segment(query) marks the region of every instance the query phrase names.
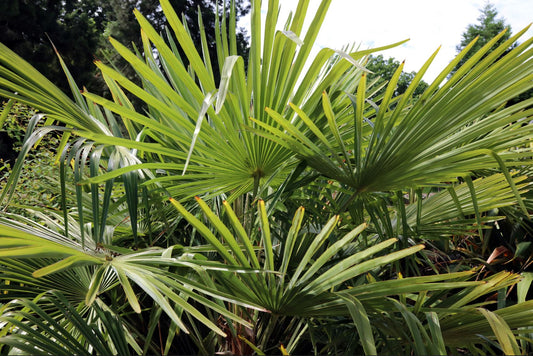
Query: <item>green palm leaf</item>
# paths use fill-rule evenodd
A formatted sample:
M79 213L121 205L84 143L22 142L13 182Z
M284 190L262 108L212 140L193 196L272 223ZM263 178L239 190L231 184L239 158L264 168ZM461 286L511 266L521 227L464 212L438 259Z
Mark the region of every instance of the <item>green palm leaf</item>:
M177 258L166 257L167 253L159 248L136 253L127 249L119 249L122 255L114 256L114 252L102 250L94 244L91 251L79 242L72 240L45 228L30 228L5 219L0 230L0 255L13 261L6 260L5 265L10 269L2 276L10 281L11 288L6 289L8 299L13 297L19 283L30 283L37 290L45 285L39 282L39 278L71 270L77 266L97 266L90 279L86 279L85 292L85 304L91 307L100 294L104 293L118 280L122 287L133 310L140 314L141 309L135 293L132 288L130 281L146 292L169 316L180 327L187 333L187 328L175 311L173 304L191 315L218 333L224 335L220 329L187 301L190 298L213 309L229 318L246 325L246 321L213 302L186 288L188 278L178 278L174 274L164 270L160 266L179 266L199 269L208 268L227 270L226 266L215 264L191 262ZM22 266L30 267L26 264L16 264L16 259L38 259L49 264L32 271L32 275L21 278L14 274ZM75 273L70 274L62 273L61 278L77 277ZM190 280L193 285L198 284ZM238 303L239 298L233 300Z
M53 355L64 354L91 355L93 351L100 355L122 355L132 353L129 345L133 340L127 336L128 331L120 319L97 306L92 308L95 314L94 318L89 317L86 309L75 309L64 296L56 292L39 297L37 301L23 300L14 301L4 308L0 321L5 324L5 329L11 329L9 335L0 336L0 343L31 354L40 354ZM53 306L58 313L53 318L45 309ZM132 344L134 349L139 350L138 345Z

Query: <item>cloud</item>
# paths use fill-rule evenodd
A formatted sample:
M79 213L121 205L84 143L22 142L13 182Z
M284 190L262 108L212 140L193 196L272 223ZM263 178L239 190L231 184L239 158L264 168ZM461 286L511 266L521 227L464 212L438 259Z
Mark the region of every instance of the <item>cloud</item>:
M349 44L360 45L362 49L386 45L410 38L408 43L381 53L386 57L393 57L399 61L406 60L405 71L418 71L435 50L441 46L440 51L425 77L427 81L432 81L456 54L456 45L460 43L462 34L468 25L477 23L480 11L486 4L486 0L450 0L446 1L406 0L401 1L389 0L357 1L353 0L333 0L317 40L316 50L325 47L340 49ZM495 5L500 17L510 24L514 34L533 20L533 2L521 0L494 0L490 3ZM296 9L298 0L281 0L280 24L284 23L290 11ZM304 32L320 3L320 0L311 0L307 20L304 26ZM531 29L526 36L533 36Z

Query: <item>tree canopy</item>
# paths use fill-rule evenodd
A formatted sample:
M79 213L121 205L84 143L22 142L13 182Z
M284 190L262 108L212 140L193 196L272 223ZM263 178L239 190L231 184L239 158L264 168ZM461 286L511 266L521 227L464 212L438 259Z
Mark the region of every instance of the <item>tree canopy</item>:
M167 22L157 0L87 0L83 1L73 0L58 1L48 0L23 1L18 0L5 0L0 3L0 41L29 62L65 91L69 90L68 85L53 49L52 42L67 64L77 82L99 93L103 85L100 81L93 63L94 59L117 61L120 56L115 56L107 40L110 35L130 48L133 42L140 49L139 26L133 14L133 9L138 8L141 13L149 19L158 32L163 32ZM198 13L201 12L211 57L215 60L215 20L224 8L223 0L216 2L204 0L172 0L171 4L178 15L183 15L195 44L200 46L200 32L198 24ZM247 46L246 30L238 29L238 49L240 53L245 54ZM249 11L249 2L245 0L236 0L236 17L242 16ZM115 63L128 74L128 69L122 62Z
M382 83L390 81L398 67L400 66L400 62L394 58L385 59L382 54L375 56L370 56L366 66L373 74L369 76L370 79L380 77L376 85L380 85ZM416 72L402 72L399 78L395 92L395 95L400 95L404 93L416 75ZM414 93L415 96L419 96L428 86L427 82L421 81ZM378 92L377 97L379 97L379 93L383 93L385 88L383 88Z
M510 25L506 23L504 18L498 16L497 9L491 3L487 3L484 8L480 10L481 14L478 18L478 24L469 24L462 36L461 42L455 47L458 53L462 51L470 42L477 38L476 42L472 48L462 59L458 64L453 72L465 63L475 53L484 46L497 35L506 29L506 31L492 47L495 48L503 43L510 38L512 34L512 30ZM529 98L533 97L533 90L529 90L510 100L508 104L512 104L523 101ZM507 50L509 51L516 46L516 42Z
M477 37L478 38L471 51L465 55L456 67L456 69L463 65L469 58L502 31L507 30L507 31L497 42L494 46L498 46L510 38L511 34L511 26L505 23L504 18L498 18L498 13L494 5L487 3L484 8L480 10L481 14L478 18L478 23L468 25L464 33L463 32L461 42L455 47L458 53L462 51L465 47Z
M165 33L165 27L169 24L157 0L112 0L108 1L96 0L101 2L108 23L106 33L130 48L133 43L138 49L142 47L139 34L140 28L132 10L136 8L147 18L158 33ZM198 18L201 14L211 61L216 62L215 30L217 17L221 15L224 10L229 13L229 1L221 0L216 1L208 0L170 0L171 5L182 21L186 23L191 37L197 49L201 47L201 32ZM120 62L120 56L116 54L109 43L105 40L103 48L114 62L118 61L120 68L129 77L133 76L125 62ZM238 28L236 33L237 39L237 50L245 59L248 45L246 32L243 28ZM249 0L235 0L237 18L246 15L250 10ZM216 82L219 80L219 69L214 67Z
M9 0L0 2L0 41L27 60L40 71L44 73L56 84L65 89L69 87L59 64L50 41L52 41L71 69L73 75L81 83L89 82L94 72L93 56L100 44L102 30L104 25L99 6L100 0L83 1L71 0L60 1L42 0L26 1Z

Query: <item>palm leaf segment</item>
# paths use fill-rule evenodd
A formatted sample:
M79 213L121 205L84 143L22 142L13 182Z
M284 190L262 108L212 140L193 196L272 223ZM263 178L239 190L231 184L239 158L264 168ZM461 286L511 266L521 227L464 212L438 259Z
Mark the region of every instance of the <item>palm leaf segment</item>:
M307 109L305 105L290 103L291 114L274 109L266 108L276 125L253 120L257 127L247 128L291 150L322 175L339 183L337 211L343 211L349 208L358 222L365 221L362 213L365 209L380 235L394 236L402 228L403 236L418 235L425 232L434 235L446 234L445 230L424 229L423 215L437 199L426 201L422 194L423 187L427 193L447 188L439 194L441 202L451 202L456 215L440 221L444 224L454 217L464 225L458 231L465 232L476 224L480 237L483 223L482 211L510 204L517 205L527 217L528 213L523 197L529 183L519 184L527 176L519 176L520 171L531 165L531 144L533 126L525 124L533 114L533 97L510 106L505 104L532 87L533 64L531 60L533 38L525 41L507 53L508 49L526 32L527 27L499 46L492 48L504 32L497 36L480 50L444 83L456 64L473 47L474 41L447 66L428 89L418 99L412 95L437 52L423 66L403 96L392 98L403 64L398 69L381 97L373 97L375 90L364 74L359 77L355 95L344 94L344 110L339 110L339 96L326 89L321 96L322 108ZM498 182L499 197L505 194L509 198L493 201L495 190L487 188L487 182ZM476 215L474 224L466 223L465 217L469 214ZM406 209L402 201L407 196L413 204ZM393 215L388 215L393 201L402 202L392 207Z
M531 164L529 143L532 138L532 126L524 125L524 120L533 114L533 98L505 107L505 103L532 87L533 63L527 59L531 56L533 39L529 39L502 57L505 52L528 29L526 28L487 54L503 33L496 37L480 50L445 83L441 84L456 64L468 51L473 43L454 59L420 98L413 98L412 94L436 54L432 56L420 70L403 97L391 101L403 64L399 67L382 98L369 98L373 91L367 88L366 76L362 74L355 96L349 96L353 105L353 111L332 109L332 92L323 91L321 115L296 103L290 105L296 117L291 121L275 109L266 109L278 126L255 122L270 133L269 137L295 152L317 171L350 187L354 193L396 191L411 187L430 186L446 182L456 182L458 177L470 176L472 172L485 169L496 169L507 175L509 185L514 189L507 167L521 167ZM505 77L494 73L508 73ZM379 106L372 101L379 100Z
M29 104L49 114L51 118L70 125L81 136L105 145L122 146L133 150L140 159L128 158L111 172L87 182L108 180L129 170L144 168L160 174L150 182L162 184L174 197L191 197L198 194L232 194L236 197L272 179L283 168L293 163L293 153L282 145L244 130L244 126L255 126L250 118L269 125L279 126L265 111L265 106L284 114L290 101L311 111L318 105L321 92L327 88L333 92L354 91L355 79L363 73L358 62L364 55L383 48L346 54L341 52L343 60L330 62L335 50L323 48L305 73L304 68L330 2L326 0L322 2L307 32L301 35L309 1L301 1L294 15L282 31L277 31L279 1L270 1L263 38L260 20L260 0L252 1L252 29L248 68L246 74L244 61L236 53L234 14L217 25L217 50L221 79L217 89L205 42L201 54L194 46L185 26L174 12L168 0L162 0L161 5L173 31L166 42L139 12L134 12L142 28L144 58L137 55L113 39L109 39L117 51L135 70L141 79L142 87L100 62L95 63L100 68L113 96L112 101L85 92L86 104L73 85L77 106L32 68L19 66L21 59L2 45L0 60L3 78L0 82L0 94ZM124 92L128 92L145 103L148 108L146 112L136 112ZM109 116L111 112L121 117L128 134L125 138L113 125L114 118ZM106 109L106 115L98 114L97 104ZM342 111L334 102L333 111Z
M138 354L141 350L127 330L121 322L119 317L107 311L105 305L93 306L91 315L87 308L74 308L68 299L56 290L39 296L32 301L21 299L15 300L3 307L0 322L6 325L0 335L0 349L4 346L9 346L29 354L52 355L67 354L90 355L94 352L100 355L120 355L131 354L128 344L133 346Z
M248 235L228 203L224 203L227 226L201 199L196 198L212 229L191 214L178 201L170 200L176 209L192 224L233 270L241 269L242 273L230 274L226 271L211 270L214 280L213 289L198 285L194 287L240 305L259 305L275 317L284 316L300 318L351 316L366 354L374 354L378 339L400 338L419 354L430 353L446 354L447 349L477 343L481 336L495 338L507 351L509 342L517 344L513 334L528 334L528 329L522 326L532 325L532 311L519 305L502 308L494 312L487 310L488 300L479 301L494 293L503 291L519 282L522 277L508 272L502 272L480 281L469 281L474 272L470 271L427 276L403 278L379 281L370 276L379 271L381 267L421 251L425 246L418 245L392 252L388 251L397 239L380 242L376 234L370 240L375 241L371 247L361 248L364 243L361 234L366 228L366 223L341 236L334 235L340 217L334 217L325 224L320 232L314 233L302 229L304 209L300 209L295 213L291 227L285 236L275 233L263 201L259 200L257 217L260 230L257 234ZM353 249L358 253L345 253ZM522 306L533 304L530 300ZM253 269L254 273L243 273Z
M357 240L361 232L367 227L364 223L333 243L328 243L339 219L338 215L331 219L317 235L301 231L304 209L299 209L296 213L287 236L280 240L274 237L267 215L265 204L261 199L258 203L258 217L261 231L260 236L249 237L228 203L224 202L225 211L234 233L217 217L201 199L196 198L207 218L211 222L219 236L215 235L210 229L175 200L170 200L178 210L205 238L231 266L261 271L261 273L245 274L231 277L226 273L220 276L218 290L233 296L263 307L274 314L307 316L346 314L343 300L334 293L341 292L350 295L361 294L364 301L366 293L354 288L349 290L343 283L369 271L420 251L425 246L419 245L373 258L373 255L379 254L396 243L397 239L390 239L339 260L340 253L349 246L358 245ZM400 285L409 285L413 291L425 288L440 287L425 282L455 279L466 276L460 273L456 275L436 276L405 281L398 281ZM372 294L371 298L396 293L397 289L389 287L380 291L386 294ZM218 241L225 241L224 246ZM379 289L378 284L372 287Z
M138 252L129 249L97 244L91 241L83 247L80 240L69 238L43 227L26 226L4 218L0 223L0 250L4 291L0 298L9 300L14 296L32 297L38 295L47 289L62 291L72 303L80 303L88 307L100 301L99 296L106 293L119 283L129 304L136 313L141 313L145 301L139 300L136 288L141 288L179 327L188 332L187 328L182 321L181 313L189 313L210 328L221 335L225 335L215 324L194 307L190 301L194 300L244 325L250 325L247 321L229 312L223 307L186 287L189 283L196 284L195 277L187 274L181 275L170 271L169 267L182 267L200 270L213 268L227 270L227 267L216 263L203 263L201 258L197 261L194 257L194 251L183 251L181 246L173 246L167 249L150 249ZM72 286L61 285L60 280L66 280L82 289L73 290Z
M159 172L150 182L161 184L173 195L182 198L200 193L233 193L235 197L265 182L297 154L315 169L360 193L399 190L409 186L433 185L469 176L474 169L499 168L520 204L520 193L506 168L529 164L529 151L524 144L531 138L531 129L515 123L531 114L531 100L504 109L501 104L531 87L532 69L530 39L499 60L504 45L477 63L490 47L483 49L439 89L453 62L414 105L410 98L430 59L403 98L391 99L400 68L378 106L369 100L365 75L355 62L371 51L362 51L328 62L334 50L322 49L304 76L300 75L330 1L323 1L303 42L299 40L308 1L301 1L292 21L282 32L275 32L278 2L270 1L263 42L261 36L259 0L252 3L252 44L247 76L242 59L237 57L234 42L225 40L225 30L218 32L219 64L223 77L217 90L206 55L203 61L192 45L185 28L166 1L161 3L190 66L185 67L171 39L168 46L140 14L136 14L143 30L144 59L112 40L116 50L140 73L143 89L103 64L98 63L113 94L113 102L87 93L85 102L75 90L76 105L6 48L0 46L0 94L30 104L75 129L79 134L101 144L121 146L119 170L86 181L94 184L136 169ZM50 264L44 259L38 274L45 276L72 268L72 264L90 264L97 267L87 288L86 303L93 304L110 274L121 283L130 304L137 312L140 307L129 283L130 279L140 286L183 328L175 309L183 308L216 331L220 331L183 302L183 298L171 290L180 290L191 298L239 322L247 323L205 298L182 287L184 283L203 293L244 306L289 315L316 315L346 313L346 305L364 306L368 311L392 308L396 302L382 302L392 291L410 293L451 287L431 282L453 279L455 288L465 276L460 274L397 280L368 287L330 289L373 268L417 252L419 245L361 262L395 242L391 239L333 265L330 260L342 247L334 244L317 254L335 223L333 219L318 239L306 242L309 250L297 239L302 211L296 214L292 230L281 248L271 238L265 211L260 207L264 261L254 255L255 246L241 234L241 247L222 224L200 204L228 245L217 244L214 237L173 201L183 215L203 233L226 261L226 265L176 260L173 249L128 254L112 259L86 252L84 242L59 249L65 258ZM14 259L46 255L47 239L5 228L4 252ZM212 267L217 284L206 286L160 269L168 265L193 266L200 271ZM481 294L475 284L450 306L450 299L422 298L418 306L461 307ZM447 337L453 338L460 334L466 320L449 316ZM137 113L123 92L123 88L149 105L146 113ZM489 292L515 282L513 276L497 276L502 280L483 290ZM113 112L121 117L128 132L125 138L116 127ZM365 328L364 315L348 307L359 328ZM340 240L352 244L362 226ZM483 317L498 326L499 319L484 311ZM495 315L518 315L518 310L508 309ZM358 91L353 99L338 93ZM243 231L235 218L231 218L235 230ZM407 218L421 220L422 215L411 213ZM520 314L520 327L530 314ZM230 34L235 28L234 19L230 19ZM319 270L333 279L318 277ZM523 31L506 43L507 48ZM94 103L105 108L103 115ZM373 302L374 297L380 298L380 306Z

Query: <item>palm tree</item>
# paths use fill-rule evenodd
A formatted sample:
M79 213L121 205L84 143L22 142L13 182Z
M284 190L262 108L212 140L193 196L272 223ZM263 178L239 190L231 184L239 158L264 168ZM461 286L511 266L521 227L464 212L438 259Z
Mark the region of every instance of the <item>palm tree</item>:
M180 353L251 352L335 353L338 348L356 353L399 352L447 354L460 348L475 354L528 352L531 301L525 300L531 280L506 271L481 277L482 270L464 264L454 273L439 273L455 267L436 263L457 239L480 247L482 257L491 246L483 231L501 217L485 213L497 208L529 215L527 170L530 164L532 129L523 123L531 114L531 99L508 107L503 104L532 87L531 38L500 57L526 30L522 31L497 48L492 48L502 34L485 46L444 83L445 78L471 47L465 48L418 99L412 95L436 53L425 64L402 97L393 96L402 65L384 91L366 79L365 56L395 45L349 53L326 48L310 61L310 52L330 2L323 0L305 35L302 31L309 1L302 0L282 31L277 29L279 1L269 1L265 23L261 23L260 0L252 0L250 53L247 67L236 50L234 9L217 23L218 63L211 63L206 43L198 50L167 0L160 1L171 28L163 38L138 11L143 48L133 52L111 38L111 44L139 75L140 87L115 70L97 61L112 96L110 100L78 89L62 60L74 101L0 43L0 95L29 105L43 112L32 119L22 152L0 197L5 212L0 221L0 278L3 288L1 352L17 349L32 353ZM32 209L33 219L9 213L9 203L27 151L51 130L64 133L58 152L61 211ZM129 101L133 95L146 105L139 111ZM215 84L213 66L220 68L221 82ZM488 297L496 293L499 300L495 308ZM513 287L519 291L515 298L507 294ZM187 68L178 53L185 53ZM37 124L45 116L45 126Z

